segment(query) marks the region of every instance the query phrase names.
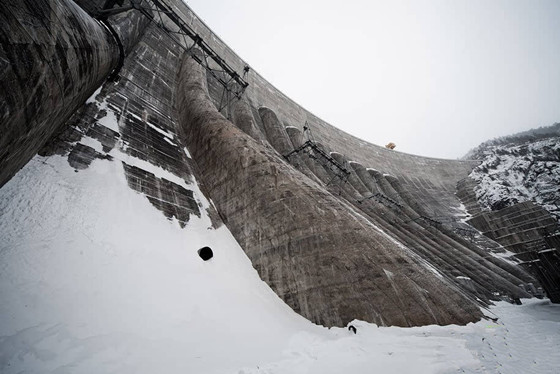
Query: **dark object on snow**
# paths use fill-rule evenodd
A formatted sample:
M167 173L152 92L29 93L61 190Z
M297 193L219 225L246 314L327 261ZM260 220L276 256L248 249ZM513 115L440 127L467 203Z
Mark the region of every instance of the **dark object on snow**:
M514 304L518 305L522 305L522 303L520 299L521 298L514 298L513 300Z
M348 330L353 332L355 334L357 333L357 329L352 325L349 325L348 328Z
M198 253L201 258L205 261L207 261L213 257L213 252L210 247L207 247L207 246L198 250Z

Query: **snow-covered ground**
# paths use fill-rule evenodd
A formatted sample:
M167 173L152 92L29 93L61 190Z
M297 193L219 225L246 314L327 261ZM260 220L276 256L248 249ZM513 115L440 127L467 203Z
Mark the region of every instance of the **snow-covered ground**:
M358 373L558 373L560 366L560 307L541 300L525 300L522 306L500 303L488 313L499 317L498 322L484 321L466 326L430 326L415 328L380 327L355 320L357 335L342 328L327 329L312 324L295 313L261 280L242 250L226 228L212 229L208 217L193 217L183 230L177 222L168 220L142 196L128 187L118 153L115 161L95 159L87 170L76 172L62 156L36 157L0 190L0 373L166 373ZM216 255L206 263L197 256L197 249L209 245ZM199 193L195 196L203 207L209 203Z

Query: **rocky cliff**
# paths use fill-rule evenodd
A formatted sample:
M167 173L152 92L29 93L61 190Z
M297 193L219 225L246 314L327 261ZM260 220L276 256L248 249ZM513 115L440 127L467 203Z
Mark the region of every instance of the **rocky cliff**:
M560 249L558 224L560 207L560 123L488 141L470 151L465 157L478 157L481 161L480 165L474 168L470 175L458 184L458 195L462 200L471 216L468 223L480 230L485 236L501 244L510 251L509 257L522 261L521 265L535 275L551 300L560 303Z
M547 210L553 215L560 219L560 123L555 125L528 131L484 143L470 152L466 157L476 157L483 162L473 170L470 176L477 184L475 190L478 202L487 210L499 210L521 202L532 201Z

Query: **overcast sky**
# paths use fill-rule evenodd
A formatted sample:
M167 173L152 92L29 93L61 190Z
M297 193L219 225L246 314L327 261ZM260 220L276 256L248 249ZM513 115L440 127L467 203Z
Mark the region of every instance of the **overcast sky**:
M355 0L335 1L297 0L187 0L187 4L232 48L257 71L278 88L305 108L336 127L378 145L395 142L399 151L433 157L456 158L463 156L469 149L488 139L560 121L560 0L536 0L394 1Z

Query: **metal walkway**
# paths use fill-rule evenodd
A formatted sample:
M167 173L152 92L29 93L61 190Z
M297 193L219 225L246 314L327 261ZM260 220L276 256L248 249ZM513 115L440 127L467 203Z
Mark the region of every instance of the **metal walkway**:
M172 40L206 70L223 88L223 92L219 107L219 111L227 107L234 98L240 99L249 83L244 79L250 68L246 65L243 70L243 76L233 68L196 32L183 20L182 16L178 14L181 10L175 4L168 0L131 0L131 5L125 7L97 10L97 18L104 19L111 15L132 9L136 9L149 19ZM187 5L180 2L187 12L193 13ZM119 1L112 1L109 6L117 5Z

